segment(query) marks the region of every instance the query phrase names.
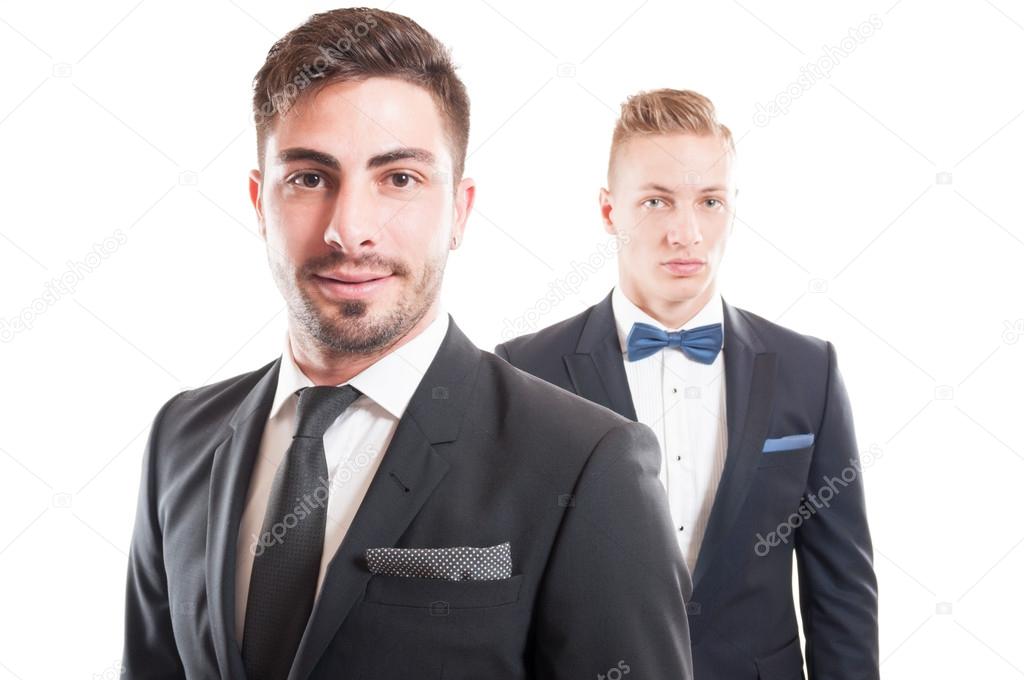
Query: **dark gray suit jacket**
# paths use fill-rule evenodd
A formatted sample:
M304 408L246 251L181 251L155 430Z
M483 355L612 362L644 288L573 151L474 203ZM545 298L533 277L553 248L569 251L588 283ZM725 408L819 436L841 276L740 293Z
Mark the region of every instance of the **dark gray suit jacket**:
M665 495L658 481L660 453L652 431L518 370L474 346L452 321L443 343L415 393L346 536L330 565L288 679L292 680L352 678L592 678L628 668L633 678L692 678L685 601L691 593L690 578L676 546ZM128 679L245 678L234 628L236 539L249 479L275 389L279 359L253 372L175 396L156 415L147 445L128 572L124 665ZM490 546L511 542L512 578L487 581L450 581L369 574L364 558L366 548Z
M695 676L698 680L760 678L781 680L802 677L802 660L792 588L793 556L799 572L801 610L809 675L813 680L878 678L877 588L852 414L831 343L797 333L748 312L724 303L724 351L728 445L725 466L693 574L694 592L688 606ZM572 318L498 346L495 352L517 367L636 420L609 294L603 301ZM766 440L813 434L813 443L765 454Z

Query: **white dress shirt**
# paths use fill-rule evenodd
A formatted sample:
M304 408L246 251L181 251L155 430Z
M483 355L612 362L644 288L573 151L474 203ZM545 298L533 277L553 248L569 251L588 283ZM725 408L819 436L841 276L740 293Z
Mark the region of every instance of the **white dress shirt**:
M323 438L329 478L325 539L316 590L319 595L327 567L345 536L396 430L401 417L448 331L449 315L439 308L436 318L416 337L363 370L347 382L362 393L327 429ZM297 366L286 334L274 400L262 437L259 455L254 466L237 538L236 597L236 638L240 645L243 639L245 615L252 568L274 476L285 457L296 428L297 389L315 385Z
M680 548L692 575L725 463L727 441L724 351L718 353L712 365L690 360L678 348L667 348L640 360L629 362L626 355L626 340L634 322L646 323L670 332L723 322L722 297L717 294L689 321L679 328L668 329L644 312L615 287L611 298L627 379L638 421L651 427L657 436L662 452L662 464L659 476L666 490Z

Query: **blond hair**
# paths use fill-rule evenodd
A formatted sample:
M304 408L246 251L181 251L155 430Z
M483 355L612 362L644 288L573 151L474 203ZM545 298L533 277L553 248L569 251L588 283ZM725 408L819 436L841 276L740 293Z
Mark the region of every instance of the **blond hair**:
M708 98L694 91L665 88L640 92L627 98L623 105L613 133L609 164L609 173L616 149L625 142L637 136L687 133L699 135L713 135L719 137L731 152L735 155L735 147L731 131L717 120L714 106Z

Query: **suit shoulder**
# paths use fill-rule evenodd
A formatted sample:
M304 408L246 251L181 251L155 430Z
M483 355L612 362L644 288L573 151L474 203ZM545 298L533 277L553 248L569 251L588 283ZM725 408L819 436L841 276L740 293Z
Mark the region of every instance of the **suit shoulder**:
M276 359L263 367L206 385L184 391L176 395L166 402L161 410L161 427L166 436L172 437L188 432L199 433L216 430L227 420L256 384L272 367Z
M614 411L523 371L491 354L486 354L485 370L492 373L497 396L495 413L500 414L496 430L522 444L518 447L528 458L528 467L551 475L568 474L575 480L574 487L585 478L593 485L614 470L613 477L635 479L644 475L656 480L661 460L661 451L655 432L648 426L625 417Z
M562 352L568 352L575 347L583 327L593 307L589 307L576 315L536 331L515 337L499 344L500 348L508 355L514 364L519 357L532 355L538 352L550 352L552 347L565 348Z
M802 355L808 354L826 356L829 342L824 339L808 334L802 333L767 319L747 310L734 307L735 311L744 318L769 350L779 353L796 353Z
M834 352L829 341L812 335L801 333L766 319L749 311L733 307L737 314L741 315L748 326L756 335L766 349L777 356L777 375L781 380L806 390L808 386L816 386L810 391L817 395L817 390L824 390L834 363Z
M506 362L493 354L483 352L482 356L488 371L492 373L497 387L503 394L503 410L506 416L520 416L529 421L530 428L547 427L554 429L578 429L605 432L620 425L633 422L610 409L590 401Z

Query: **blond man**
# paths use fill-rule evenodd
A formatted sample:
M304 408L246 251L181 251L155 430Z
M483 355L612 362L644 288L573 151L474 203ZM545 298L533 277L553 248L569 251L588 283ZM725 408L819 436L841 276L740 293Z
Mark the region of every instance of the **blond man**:
M600 191L599 206L605 230L618 238L618 284L605 299L570 319L499 345L495 352L515 366L655 429L663 455L659 476L666 489L679 548L694 578L694 592L687 606L696 679L802 678L804 660L811 679L878 678L877 593L852 414L832 344L785 328L723 301L716 280L732 228L737 192L734 175L736 153L730 130L717 120L712 102L696 92L666 89L639 93L625 101L613 135L607 186ZM792 582L793 560L798 568L800 613L807 645L801 650Z

